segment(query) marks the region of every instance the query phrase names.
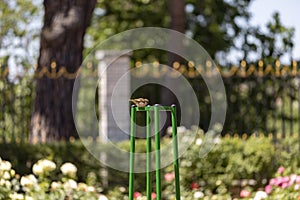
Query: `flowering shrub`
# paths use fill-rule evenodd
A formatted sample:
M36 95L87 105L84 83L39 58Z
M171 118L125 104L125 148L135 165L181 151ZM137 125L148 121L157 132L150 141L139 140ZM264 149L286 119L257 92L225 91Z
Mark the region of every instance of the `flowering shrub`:
M270 195L270 199L300 199L300 174L290 173L287 172L283 166L281 166L278 170L275 178L270 179L269 183L265 187L265 192Z
M180 159L180 165L181 195L184 200L235 199L253 200L270 199L298 199L297 193L299 185L298 180L300 175L299 166L300 160L298 148L298 140L292 138L279 141L274 145L271 138L259 136L243 137L228 136L215 138L208 144L213 146L212 150L204 157L200 156L201 149L207 144L204 132L200 130L184 130L187 132L196 131L196 137L189 138L188 134L180 133L179 137L184 137L188 140L193 140L193 144L183 155ZM107 168L109 185L105 190L105 195L100 195L101 189L97 185L101 185L101 176L99 172L103 167L92 157L80 142L36 145L28 144L0 144L0 157L11 160L11 162L0 160L0 199L71 199L128 200L128 174ZM162 198L170 200L175 199L174 173L172 165L162 170ZM145 174L138 174L135 180L135 200L145 200ZM144 140L138 140L136 144L136 152L142 153L146 152L146 144ZM118 144L123 149L129 150L130 144L127 140ZM100 144L101 152L110 152L104 144ZM162 145L171 143L170 138L162 138ZM277 167L289 163L289 168ZM261 182L264 180L270 180L266 185ZM33 164L31 169L27 168L28 164ZM46 157L52 160L41 159ZM156 186L153 184L153 192ZM144 159L139 162L146 162ZM152 198L157 194L153 193ZM277 173L274 178L277 169Z
M10 162L0 159L0 199L25 200L33 200L40 199L55 200L59 199L78 200L86 199L91 200L95 199L100 200L107 200L107 197L99 193L101 189L81 182L77 184L76 178L76 174L77 170L76 166L71 163L67 163L63 164L60 168L62 173L62 178L56 181L57 174L54 174L54 170L56 169L56 164L50 160L44 159L40 160L32 166L32 170L33 174L25 175L21 177L13 170Z

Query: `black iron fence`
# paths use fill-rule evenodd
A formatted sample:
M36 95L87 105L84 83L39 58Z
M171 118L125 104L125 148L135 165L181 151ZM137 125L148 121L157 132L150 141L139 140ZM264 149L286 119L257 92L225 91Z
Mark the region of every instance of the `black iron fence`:
M221 72L226 90L227 100L227 111L223 134L243 134L262 133L266 135L272 135L276 138L300 135L300 70L296 62L289 66L283 66L277 61L274 66L268 65L265 66L261 61L256 65L248 65L243 61L239 67L222 68ZM5 142L15 141L18 142L26 142L30 131L30 121L34 96L34 78L44 77L53 78L65 77L66 78L76 78L76 73L68 73L66 69L62 68L56 70L54 64L49 72L46 68L41 70L39 74L35 74L30 70L18 75L9 74L9 68L1 66L0 71L0 141ZM193 87L198 97L200 109L201 120L199 126L205 130L207 130L210 120L210 95L202 78L194 67L177 66L177 70L184 74L188 79ZM209 62L201 76L213 76ZM92 65L88 64L87 67L91 69L91 74L97 75ZM142 78L142 75L133 74L134 77ZM163 76L165 72L158 72L159 77ZM159 98L159 92L155 95Z

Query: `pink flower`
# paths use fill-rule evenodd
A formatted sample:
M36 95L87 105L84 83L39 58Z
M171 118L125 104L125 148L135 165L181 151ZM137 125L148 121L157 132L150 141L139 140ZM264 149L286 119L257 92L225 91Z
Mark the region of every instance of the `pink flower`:
M272 186L271 185L267 185L265 188L265 192L268 194L270 194L272 190Z
M277 186L281 186L284 181L283 177L280 176L275 179L276 180L276 184Z
M192 188L190 189L196 190L200 188L200 187L196 182L192 182L190 186Z
M285 188L289 187L289 184L285 182L283 184L282 182L281 188L285 189Z
M175 176L174 172L170 172L172 173L166 173L164 177L167 182L170 182L174 180Z
M270 178L269 185L277 185L277 179L273 178L271 180Z
M296 178L296 182L299 183L300 183L300 178L299 174Z
M142 196L143 195L139 192L134 192L133 197L135 199Z
M246 198L250 196L251 195L250 191L246 190L241 190L240 195L241 198Z
M287 176L283 177L283 182L287 182L291 179Z
M285 168L282 166L280 167L279 167L277 172L280 174L282 174L284 172Z
M290 177L290 183L291 185L295 183L297 176L296 174L291 174Z
M154 199L156 198L156 193L152 192L151 194L151 198Z
M300 189L300 185L298 184L297 183L294 187L294 190L299 190Z

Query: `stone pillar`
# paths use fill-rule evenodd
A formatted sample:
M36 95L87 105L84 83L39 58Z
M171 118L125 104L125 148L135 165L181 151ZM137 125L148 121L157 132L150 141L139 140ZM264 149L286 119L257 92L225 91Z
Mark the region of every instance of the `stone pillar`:
M99 73L99 134L101 141L106 142L109 140L112 141L116 141L127 140L129 137L130 119L129 110L130 88L130 78L129 73L130 65L130 59L128 51L96 51L96 57L99 61L98 69ZM127 72L127 76L123 76L126 74ZM115 89L118 92L114 92ZM113 106L114 112L112 109Z

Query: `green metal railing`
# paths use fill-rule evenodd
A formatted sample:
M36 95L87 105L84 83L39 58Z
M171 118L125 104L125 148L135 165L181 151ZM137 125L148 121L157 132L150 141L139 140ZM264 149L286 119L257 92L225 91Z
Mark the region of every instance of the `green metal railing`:
M147 200L151 200L152 187L151 186L151 150L152 152L151 145L152 140L151 135L151 121L150 112L154 112L154 120L155 142L155 159L156 165L155 169L156 179L156 199L161 200L161 174L160 170L161 166L160 151L160 143L159 120L159 111L167 111L171 112L172 120L172 133L173 153L174 157L173 161L175 177L175 184L176 200L180 200L180 185L179 172L178 151L177 128L176 105L168 106L162 106L158 105L142 107L137 107L133 105L131 108L131 119L130 142L130 160L129 183L129 200L133 200L134 188L134 164L135 142L135 124L136 112L146 112L146 150L147 154L146 165L146 190Z

